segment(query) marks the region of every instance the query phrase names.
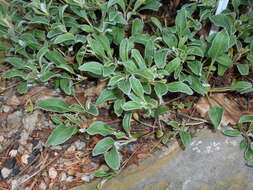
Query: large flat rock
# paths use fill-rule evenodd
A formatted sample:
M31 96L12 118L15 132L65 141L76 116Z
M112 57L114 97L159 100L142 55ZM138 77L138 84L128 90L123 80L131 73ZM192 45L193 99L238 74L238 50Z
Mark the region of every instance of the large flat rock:
M253 190L253 168L246 166L243 156L243 151L239 149L240 137L229 137L209 132L205 132L193 139L191 146L184 151L181 150L177 143L173 144L169 148L154 155L140 164L140 166L132 166L123 171L122 173L104 185L104 190ZM88 185L83 185L73 189L76 190L94 190L96 183Z

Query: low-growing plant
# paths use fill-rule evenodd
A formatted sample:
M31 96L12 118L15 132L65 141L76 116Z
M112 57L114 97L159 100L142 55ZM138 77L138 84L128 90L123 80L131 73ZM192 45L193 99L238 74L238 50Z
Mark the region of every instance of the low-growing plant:
M18 93L22 94L27 92L30 86L42 83L49 83L66 94L74 97L75 93L74 83L80 83L88 78L96 79L98 81L107 81L107 85L95 102L83 102L79 104L67 105L62 99L46 99L37 103L36 108L55 113L51 116L51 120L57 125L47 140L46 146L62 144L78 132L90 135L100 135L105 137L96 144L92 152L93 157L103 153L106 163L114 170L119 170L121 159L120 151L121 147L136 140L131 131L131 121L134 119L140 122L138 111L159 121L159 117L169 111L168 107L163 105L164 97L171 93L178 93L206 95L210 92L236 91L242 94L252 91L252 86L250 82L235 79L230 86L212 87L210 82L215 75L223 76L232 69L236 69L239 75L248 75L252 69L253 53L253 37L252 33L253 23L253 16L251 11L239 12L239 6L247 7L253 4L249 1L239 0L233 0L229 7L219 15L215 15L215 1L209 0L196 1L185 5L177 13L174 25L167 26L165 22L153 16L147 21L152 25L153 31L146 30L146 21L141 15L147 13L157 11L162 4L156 0L118 0L100 1L66 0L62 1L36 0L29 2L16 0L9 2L0 0L0 39L6 39L8 43L0 43L0 50L6 54L4 63L10 65L10 69L3 74L3 78L14 78L21 81L17 89ZM99 107L106 102L113 104L114 114L122 118L122 131L118 131L101 121L95 121L87 128L83 128L78 116L83 114L97 116L99 112ZM183 123L172 121L166 125L171 126L175 136L179 137L186 148L191 143L191 137ZM224 110L218 107L212 107L208 114L215 128L219 127ZM170 137L159 123L156 135L165 145ZM221 27L220 31L211 35L204 35L207 31L210 24ZM97 175L106 176L103 172Z

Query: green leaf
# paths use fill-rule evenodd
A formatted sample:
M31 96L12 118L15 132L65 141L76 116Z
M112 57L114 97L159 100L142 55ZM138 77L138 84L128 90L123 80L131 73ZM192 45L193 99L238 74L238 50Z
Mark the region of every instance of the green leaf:
M248 162L247 160L247 165L253 167L253 160L249 160Z
M125 103L124 103L123 107L122 105L123 110L128 111L139 109L143 108L142 107L142 105L141 104L134 101L129 101Z
M56 66L57 68L61 68L71 73L74 73L74 71L72 67L67 64L67 62L60 52L56 51L58 50L52 50L54 51L50 51L46 53L46 58L53 62Z
M5 61L9 63L13 66L19 69L22 68L24 68L26 64L26 63L23 59L16 57L8 57L10 58L6 58Z
M53 146L61 144L65 142L69 139L78 131L76 127L72 126L66 126L63 124L61 124L56 127L48 138L47 142L46 143L47 146Z
M184 131L181 131L179 132L180 138L185 148L187 148L191 143L191 136L188 132Z
M187 54L190 55L194 55L202 57L204 57L204 52L203 48L196 46L189 46L187 49Z
M132 112L128 112L126 113L125 113L122 123L123 129L124 129L126 133L130 135L131 125Z
M212 23L216 25L217 26L223 27L225 29L230 33L232 32L232 28L234 23L232 22L234 22L231 16L230 16L223 14L217 14L219 15L214 15L210 17L209 17Z
M125 99L123 98L119 99L117 99L114 103L114 113L119 117L123 112L122 106L125 102Z
M215 59L221 55L228 50L229 45L229 41L230 39L228 34L227 31L223 30L219 32L215 35L215 36L212 42L212 44L208 51L208 56L209 56L213 59Z
M97 75L102 75L103 67L104 66L100 63L93 61L89 62L88 62L82 65L78 68L81 71L85 71L90 72Z
M242 133L238 130L224 130L223 133L224 134L228 136L232 136L233 137L242 135L240 134Z
M61 79L60 80L60 87L64 92L65 93L68 95L71 95L74 90L73 88L73 84L72 80L71 80L67 78L63 78Z
M179 36L184 37L182 36L189 35L191 33L188 26L187 21L187 11L184 7L183 9L179 10L177 14L175 22L176 26L176 30Z
M155 83L155 87L154 88L157 95L157 96L161 96L165 95L168 91L167 85L163 83Z
M116 84L117 86L117 84L119 81L124 80L124 76L123 76L120 74L117 75L117 74L111 78L108 83L108 86L110 86L114 87Z
M147 68L144 60L142 56L138 50L136 49L132 49L131 54L132 58L133 57L137 64L140 69L146 69Z
M203 75L202 74L202 70L203 64L199 61L191 61L193 62L188 62L187 65L193 73L199 76Z
M164 32L162 37L164 42L165 42L167 46L171 48L173 47L177 47L178 43L178 41L177 37L172 33L167 31L165 32Z
M47 17L37 16L35 17L33 17L30 22L32 24L39 24L50 25L49 22L50 21L45 18Z
M56 124L61 124L62 122L62 120L56 115L54 114L50 116L51 120Z
M165 67L168 54L168 50L166 49L161 49L157 51L154 55L154 59L155 63L158 68L163 68Z
M149 10L158 11L158 10L161 5L161 3L159 1L155 0L146 0L145 2L145 6L144 6L139 10L145 10L145 9Z
M19 70L14 69L10 69L12 70L9 70L5 72L4 72L2 76L4 77L2 78L6 78L19 77L25 80L27 79L27 73L25 73Z
M112 135L115 130L112 128L107 124L103 122L99 121L94 121L96 122L93 122L89 128L88 128L86 132L90 135L94 135L99 134L103 136Z
M162 115L168 112L169 110L168 106L160 106L156 109L155 110L155 114L154 112L155 117L159 117L157 116Z
M99 40L95 40L90 38L86 38L88 39L88 42L91 48L95 54L96 55L102 58L106 58L105 51Z
M74 40L75 38L75 36L71 33L66 33L64 34L58 35L55 39L53 43L55 44L59 44L64 42Z
M41 102L38 102L36 106L37 106L37 108L48 111L62 113L70 112L71 111L67 104L61 99L55 98L48 98L50 99L46 99L39 101Z
M73 104L68 108L72 111L71 112L83 113L87 112L84 110L84 108L77 104Z
M192 95L193 93L193 92L189 86L184 83L180 81L178 82L172 82L167 84L167 87L168 91L173 92L180 92L185 93L189 95Z
M103 139L98 142L94 148L92 152L92 156L96 156L100 154L102 154L106 152L112 147L114 142L115 142L111 137L107 137Z
M143 97L144 95L144 91L143 87L141 83L138 79L133 76L132 75L129 79L132 89L137 96Z
M127 60L129 61L125 61L121 63L123 64L125 68L128 73L133 73L137 70L137 66L135 64L132 60Z
M242 116L241 116L238 122L238 123L242 123L253 122L253 115L244 115Z
M114 145L111 150L105 153L104 158L105 156L105 160L108 166L113 169L116 170L118 170L120 166L121 158L120 154Z
M125 94L128 95L131 91L131 85L129 80L122 80L118 83L116 84L118 84L118 88Z
M175 58L167 64L166 69L167 72L170 73L174 72L176 69L180 67L181 63L181 59L177 57L178 58Z
M96 105L100 105L107 101L112 100L114 100L118 98L118 91L114 89L104 89L101 93L97 100L96 101Z
M128 56L129 46L130 46L129 44L129 40L127 39L123 39L120 44L120 48L119 51L120 57L122 61L126 61L128 60Z
M215 106L213 107L208 111L208 115L211 121L215 128L216 129L220 126L224 112L224 108Z
M247 64L237 64L237 66L236 64L237 68L241 75L248 75L249 73L249 65Z
M142 20L138 18L137 18L135 19L134 19L132 23L131 34L134 35L138 34L142 34L144 26L144 24Z
M65 117L71 122L74 124L78 125L82 124L80 122L74 115L70 114L64 114L64 118Z
M153 64L152 63L153 58L155 50L155 44L153 39L149 39L146 43L145 48L145 55L148 66L149 65Z
M161 22L159 21L160 20L155 17L151 17L151 20L156 27L157 27L162 33L163 29Z
M135 74L149 80L153 80L154 78L154 72L150 69L141 69L137 71L133 74Z
M216 61L221 65L228 68L229 67L233 64L232 58L226 54L224 54L216 58Z
M87 104L88 101L86 101L86 112L94 116L98 116L99 114L99 112L96 106L97 105L95 105L91 103Z
M252 88L252 84L250 82L242 81L238 81L231 86L231 90L237 91L241 93L241 94L249 92L253 90Z
M18 87L17 91L19 94L23 94L27 92L28 90L28 86L27 82L22 82Z

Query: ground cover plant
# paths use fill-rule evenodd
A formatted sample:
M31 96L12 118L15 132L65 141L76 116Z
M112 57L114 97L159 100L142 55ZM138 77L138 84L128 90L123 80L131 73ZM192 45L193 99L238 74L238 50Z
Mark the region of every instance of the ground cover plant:
M134 121L150 127L154 129L156 137L166 144L171 136L168 131L181 140L185 148L191 143L191 135L185 123L178 120L164 122L161 118L165 113L178 112L183 108L193 106L174 102L174 108L169 108L165 103L168 97L182 93L188 96L207 96L211 93L220 92L233 92L241 95L252 92L253 34L253 21L252 2L248 0L232 0L226 9L221 14L215 15L217 4L216 0L198 0L185 3L181 3L174 19L170 20L157 14L165 4L156 0L114 0L104 1L78 0L44 1L40 0L26 1L8 1L0 0L0 51L4 53L4 59L1 64L9 65L9 69L2 74L3 79L18 80L17 93L24 94L35 85L46 85L59 90L69 96L75 96L75 84L80 84L86 81L106 82L104 89L99 96L85 102L69 105L62 99L51 98L43 100L34 105L35 109L41 109L52 113L51 120L57 125L46 142L47 147L64 143L77 133L83 133L85 137L99 135L105 137L97 143L92 152L93 156L103 155L106 163L114 171L119 170L121 165L121 156L120 149L125 145L137 140L141 134L131 133L131 126ZM253 115L243 115L237 125L230 129L223 130L220 125L224 111L222 107L213 106L208 113L211 122L215 129L221 129L224 134L231 136L243 135L246 139L241 142L241 147L245 149L245 157L247 164L253 166L252 125ZM90 122L88 126L84 127L80 115L90 118L99 116L99 108L110 104L116 116L122 119L121 129L116 129L103 121ZM228 77L228 73L232 73L232 83L224 85L212 86L217 77ZM112 176L111 171L98 171L95 176ZM211 24L221 28L209 36ZM155 121L154 124L142 122L147 118L151 121Z

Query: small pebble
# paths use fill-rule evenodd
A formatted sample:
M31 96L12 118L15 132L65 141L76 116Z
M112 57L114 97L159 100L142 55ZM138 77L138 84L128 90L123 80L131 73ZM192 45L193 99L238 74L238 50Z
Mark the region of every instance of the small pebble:
M6 103L9 105L13 106L17 106L21 104L20 100L16 97L18 96L13 95L15 96L12 96L8 98Z
M2 107L3 111L4 112L8 112L12 111L12 107L5 105Z
M73 180L73 176L69 176L68 178L67 176L66 182L71 182Z
M12 169L4 168L1 169L1 174L3 178L4 179L5 179L9 176L12 171Z
M18 151L14 149L10 151L9 154L10 157L16 157L16 156L18 152Z
M2 136L0 136L0 142L3 142L4 141L4 137Z
M61 176L60 180L62 181L65 181L67 178L67 176L65 172L63 172L62 171Z
M84 142L82 142L79 140L74 143L77 149L78 150L82 150L86 147L86 143Z
M57 172L55 168L51 167L49 170L49 176L51 179L55 179L57 176Z
M74 176L76 173L76 171L72 169L69 169L67 172L68 175L70 176Z
M58 145L56 146L52 146L51 149L54 150L62 150L62 147Z
M26 165L30 162L28 160L29 156L28 154L27 154L25 154L21 156L21 162Z
M93 175L83 175L81 178L82 181L87 182L87 183L91 181L94 177Z
M11 189L17 189L18 185L18 181L19 180L13 179L11 181Z
M42 181L39 186L39 189L42 190L46 190L47 188L47 186L44 181Z
M89 176L85 176L87 175L83 176L82 175L81 180L85 182L89 182L90 180Z
M75 145L71 145L67 150L69 152L75 151L76 149Z

